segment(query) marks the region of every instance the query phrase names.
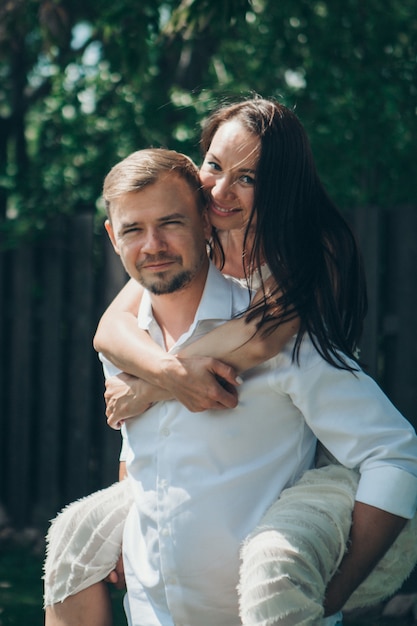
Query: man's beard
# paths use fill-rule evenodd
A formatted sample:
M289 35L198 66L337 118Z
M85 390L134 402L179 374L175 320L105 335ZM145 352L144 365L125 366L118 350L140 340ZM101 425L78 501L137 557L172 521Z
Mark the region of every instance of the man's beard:
M198 272L201 265L197 263L192 269L180 271L175 276L168 276L166 271L156 272L150 277L145 277L142 271L142 266L151 262L168 261L174 261L181 265L183 259L179 256L167 256L160 254L153 257L148 257L144 263L140 264L136 267L138 274L138 279L144 288L156 295L161 295L173 293L181 289L190 283Z
M184 271L168 279L164 275L164 273L156 274L153 281L145 279L140 273L139 280L143 287L155 295L160 295L169 294L178 291L191 282L194 276L193 272L184 270Z

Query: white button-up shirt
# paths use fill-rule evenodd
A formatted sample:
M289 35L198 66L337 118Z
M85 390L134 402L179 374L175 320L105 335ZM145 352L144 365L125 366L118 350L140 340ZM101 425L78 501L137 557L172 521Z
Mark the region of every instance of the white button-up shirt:
M285 487L292 485L305 470L313 466L317 437L345 466L361 468L358 500L410 518L417 507L417 440L413 430L369 377L361 372L355 374L334 368L320 357L308 338L302 344L299 366L292 361L292 342L278 356L244 374L244 383L239 389L239 406L232 410L191 413L176 401L158 403L140 417L125 422L125 436L128 443L127 466L135 500L125 525L124 556L129 605L127 609L129 624L137 626L240 626L237 591L240 544ZM235 281L228 281L211 265L202 299L192 327L177 343L173 351L248 307L248 293ZM139 311L139 325L162 345L162 334L153 317L149 297L145 294Z

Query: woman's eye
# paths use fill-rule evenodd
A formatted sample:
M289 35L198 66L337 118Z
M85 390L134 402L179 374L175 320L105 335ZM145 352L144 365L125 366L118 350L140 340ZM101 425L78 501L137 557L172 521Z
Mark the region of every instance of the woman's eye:
M206 163L207 167L211 169L216 171L220 171L221 169L218 163L211 161L207 161Z
M254 185L255 183L255 179L252 177L248 175L244 175L239 179L245 184L250 185Z

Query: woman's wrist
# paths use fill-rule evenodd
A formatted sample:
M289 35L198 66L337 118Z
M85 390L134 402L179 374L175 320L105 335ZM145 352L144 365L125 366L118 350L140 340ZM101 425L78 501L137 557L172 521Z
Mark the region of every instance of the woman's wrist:
M160 387L172 393L175 388L176 384L182 376L184 376L185 371L180 359L175 355L167 354L160 359L159 367L159 371L156 375L156 384Z

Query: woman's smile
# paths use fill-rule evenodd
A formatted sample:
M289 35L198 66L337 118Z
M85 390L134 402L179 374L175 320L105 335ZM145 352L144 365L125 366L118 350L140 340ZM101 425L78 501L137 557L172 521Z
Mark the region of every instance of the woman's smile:
M221 124L214 135L200 171L200 177L203 187L210 193L209 216L213 226L221 230L235 229L244 227L248 222L251 216L254 202L254 191L257 163L259 158L260 142L259 138L247 130L239 120L232 120Z

